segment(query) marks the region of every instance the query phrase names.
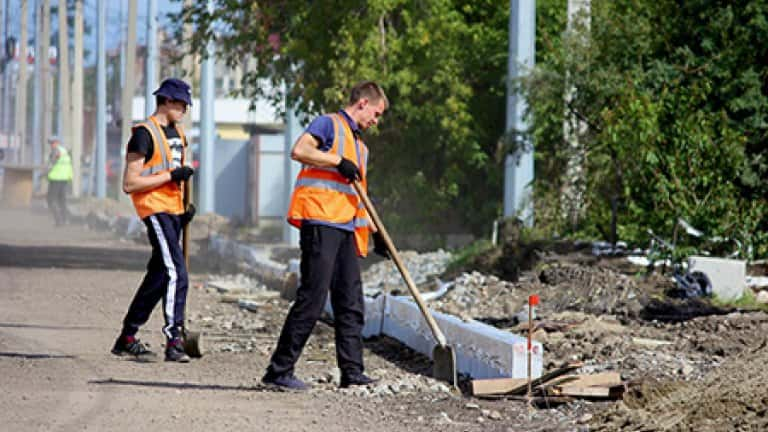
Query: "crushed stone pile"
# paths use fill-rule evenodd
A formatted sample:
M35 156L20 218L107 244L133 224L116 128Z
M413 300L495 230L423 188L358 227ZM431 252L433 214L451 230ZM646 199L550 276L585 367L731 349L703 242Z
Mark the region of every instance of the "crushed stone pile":
M701 380L686 382L647 384L639 388L614 407L596 417L593 431L647 431L652 430L705 432L709 431L768 430L768 394L765 390L765 384L768 379L768 370L764 367L768 359L768 345L764 341L759 347L734 358L708 374Z
M440 249L434 252L420 253L412 251L399 252L401 258L414 281L418 285L429 283L435 278L445 272L448 265L454 256L449 252ZM366 294L371 295L381 292L388 293L393 292L401 292L407 294L407 289L397 268L391 260L384 260L369 267L363 274L363 284Z

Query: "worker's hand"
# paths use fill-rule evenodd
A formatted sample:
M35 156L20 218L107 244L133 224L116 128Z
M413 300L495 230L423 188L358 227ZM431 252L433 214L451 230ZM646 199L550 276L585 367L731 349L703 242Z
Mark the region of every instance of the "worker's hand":
M380 232L374 232L372 235L374 242L374 252L379 255L387 259L390 259L390 254L383 237Z
M360 180L361 175L359 170L357 166L353 162L343 157L337 166L337 168L340 174L347 179L350 183L356 180Z
M196 213L196 208L194 204L190 203L187 208L185 212L181 215L181 224L182 228L183 228L192 221Z
M194 169L188 166L183 166L170 171L171 180L178 183L182 181L188 180L194 173Z

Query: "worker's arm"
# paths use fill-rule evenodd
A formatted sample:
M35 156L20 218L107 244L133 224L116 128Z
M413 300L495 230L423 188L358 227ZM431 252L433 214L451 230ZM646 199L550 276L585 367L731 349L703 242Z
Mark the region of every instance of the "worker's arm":
M167 171L148 176L141 176L141 172L143 168L145 156L139 153L128 152L126 156L126 164L123 179L123 191L129 194L135 192L139 192L153 189L171 181L171 174Z
M309 133L303 133L293 146L291 153L291 158L303 164L318 167L337 167L341 161L341 156L333 153L321 151L318 147L320 142Z

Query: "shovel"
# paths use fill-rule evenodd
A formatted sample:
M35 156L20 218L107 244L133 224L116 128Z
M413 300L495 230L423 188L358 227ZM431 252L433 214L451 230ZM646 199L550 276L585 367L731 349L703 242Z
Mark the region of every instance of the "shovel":
M402 276L412 296L416 302L430 329L437 343L433 350L433 377L447 382L455 387L457 386L456 356L453 347L448 345L445 337L425 304L408 271L401 259L389 235L371 202L358 181L354 181L353 185L357 193L363 202L366 209L386 245L391 257Z
M192 331L184 327L182 329L182 338L184 350L186 354L193 358L200 358L203 354L202 342L200 332ZM183 227L182 240L182 246L185 263L187 270L189 275L189 240L190 236L189 231L190 222ZM185 212L190 202L191 192L191 181L187 179L184 183L183 198L183 205Z

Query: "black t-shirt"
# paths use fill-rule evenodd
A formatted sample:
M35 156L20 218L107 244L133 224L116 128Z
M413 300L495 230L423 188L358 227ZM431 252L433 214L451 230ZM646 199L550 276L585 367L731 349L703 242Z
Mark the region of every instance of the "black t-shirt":
M135 130L130 139L127 146L127 152L142 154L145 156L145 162L147 162L152 158L154 150L153 142L149 131L144 127L140 127ZM173 158L172 169L180 167L183 153L183 143L173 123L166 126L161 126L172 153Z

